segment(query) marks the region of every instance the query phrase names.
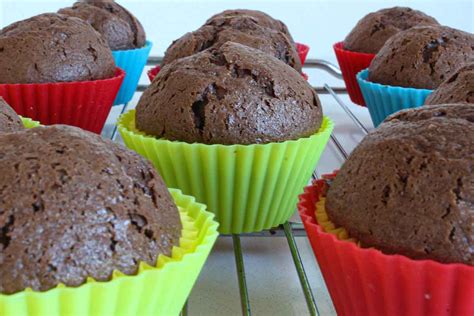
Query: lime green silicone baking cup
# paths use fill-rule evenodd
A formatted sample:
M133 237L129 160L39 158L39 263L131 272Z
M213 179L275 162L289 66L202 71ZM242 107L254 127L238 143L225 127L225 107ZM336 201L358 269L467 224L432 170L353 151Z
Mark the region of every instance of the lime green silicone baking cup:
M40 123L31 119L23 117L20 116L20 117L25 128L29 129L32 128L40 126Z
M194 198L183 194L179 190L169 189L180 211L181 221L183 225L182 233L178 247L173 248L171 257L160 255L156 266L152 267L144 263L140 264L138 273L132 276L126 275L118 271L114 271L111 281L99 282L89 278L85 284L75 288L62 285L45 292L36 292L29 289L12 295L0 295L0 315L10 316L35 315L41 316L68 315L86 316L94 315L178 315L195 282L218 235L217 229L218 223L213 220L214 215L205 210L205 205L196 203Z
M118 128L126 145L151 161L159 171L168 186L181 189L184 193L194 196L198 201L207 205L209 210L216 214L216 218L220 225L219 232L227 234L259 231L279 225L289 219L294 212L298 196L308 182L333 129L333 122L325 116L322 125L318 132L310 137L278 143L247 145L219 145L193 144L154 138L139 132L135 127L135 111L131 110L120 117L118 124Z

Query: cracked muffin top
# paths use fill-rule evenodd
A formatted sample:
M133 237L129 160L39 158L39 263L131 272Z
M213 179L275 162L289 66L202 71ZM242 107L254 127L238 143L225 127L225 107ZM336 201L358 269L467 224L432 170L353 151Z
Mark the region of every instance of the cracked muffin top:
M406 7L394 7L383 9L370 13L362 18L345 38L344 43L344 49L357 52L376 54L390 37L399 32L415 26L430 25L440 25L433 17L427 15L423 12Z
M434 92L429 95L425 101L426 106L427 105L450 103L470 103L474 105L474 63L470 63L460 69L442 83L439 86Z
M367 136L352 153L339 172L328 190L326 204L328 216L334 223L347 229L350 235L360 240L363 246L376 248L388 254L401 254L416 259L431 259L446 263L457 262L474 266L474 106L465 104L439 105L401 111L387 118L383 124Z
M425 26L415 27L398 33L389 39L372 61L369 68L369 80L381 84L406 87L430 89L435 89L447 78L456 72L459 68L468 63L474 61L474 35L463 31L444 26Z
M146 40L145 32L141 24L136 17L123 7L112 1L84 0L77 2L71 7L60 9L57 13L80 18L91 24L91 26L103 36L112 50L124 50L144 47Z
M159 254L171 255L172 246L178 244L181 231L181 225L178 211L165 185L151 164L138 155L110 141L104 140L97 135L73 127L57 125L48 127L42 127L6 134L0 134L0 169L2 173L0 180L0 293L11 294L30 287L34 290L45 291L61 283L71 286L77 286L85 282L88 276L101 281L110 280L113 270L118 270L126 274L135 274L141 261L155 266Z
M276 142L310 136L320 129L322 118L322 110L317 94L298 72L281 61L255 49L236 43L229 42L216 49L205 51L176 61L164 67L141 97L136 110L136 125L139 130L154 136L191 143L222 144L248 144Z
M289 39L293 43L294 43L293 39L286 25L281 21L272 17L264 12L256 10L240 9L232 9L230 10L226 10L215 15L208 19L205 24L210 25L216 25L225 24L226 20L239 17L244 16L252 17L254 21L258 24L264 27L279 31L285 34Z
M51 13L34 16L28 19L16 22L0 30L0 83L38 83L61 82L95 80L113 77L115 73L115 65L110 48L102 37L86 22L77 18Z
M210 48L218 48L229 41L241 44L258 49L270 55L279 59L290 66L301 72L301 61L294 45L286 35L280 31L261 26L254 17L242 15L234 17L224 18L214 21L215 23L204 25L195 31L187 33L177 40L174 41L166 50L162 65L165 65L177 59L189 56Z
M20 118L12 108L6 103L2 97L0 97L0 133L6 133L18 131L24 129L23 123Z

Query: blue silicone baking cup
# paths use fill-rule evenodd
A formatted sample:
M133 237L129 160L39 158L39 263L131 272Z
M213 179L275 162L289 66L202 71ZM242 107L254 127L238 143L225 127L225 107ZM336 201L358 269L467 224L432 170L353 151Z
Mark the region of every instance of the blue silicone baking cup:
M135 91L149 55L152 45L152 41L146 41L146 45L141 48L136 49L112 51L112 54L116 64L116 66L124 70L126 74L120 89L114 102L114 105L126 104L131 100Z
M414 108L418 107L424 104L426 97L434 90L424 89L408 88L404 87L384 85L368 81L368 69L364 69L357 74L357 80L374 125L376 127L388 116L403 109Z

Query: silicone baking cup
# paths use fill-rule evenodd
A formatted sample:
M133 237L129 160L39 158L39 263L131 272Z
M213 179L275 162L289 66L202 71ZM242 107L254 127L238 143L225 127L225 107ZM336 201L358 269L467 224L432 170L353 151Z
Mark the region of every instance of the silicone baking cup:
M117 66L125 71L125 77L118 93L114 101L114 105L125 104L131 100L135 92L141 75L145 66L152 47L152 41L146 41L146 45L141 48L126 50L112 51L113 57Z
M126 145L151 161L159 171L168 186L181 189L185 193L195 196L198 201L206 204L211 212L215 213L220 226L220 233L239 233L259 231L273 227L285 222L294 213L297 197L307 183L331 134L333 122L325 116L319 131L311 137L278 143L247 145L210 145L194 143L193 144L150 137L138 131L135 126L135 111L131 110L119 118L118 128Z
M28 118L20 117L22 122L24 126L24 127L28 129L40 126L40 123L36 121L32 120Z
M5 100L19 115L33 119L38 121L45 125L58 124L63 124L76 126L95 133L101 132L125 74L121 69L117 68L114 77L100 80L72 82L30 84L0 84L0 94Z
M352 241L348 241L344 235L325 232L323 227L319 224L315 216L316 208L321 206L320 200L324 193L325 181L319 180L308 186L299 198L298 209L310 241L338 315L411 315L474 315L474 267L462 264L444 264L429 260L413 260L407 257L399 255L387 255L375 249L360 248Z
M366 105L358 84L356 77L357 73L366 68L368 68L372 60L375 56L375 54L362 53L345 50L343 46L343 42L338 42L333 45L336 57L350 98L352 102L359 105L364 106Z
M307 55L310 49L311 48L307 45L300 43L295 43L297 51L301 61L302 66L304 65ZM160 69L160 65L158 65L148 70L147 74L150 81L151 83L153 80L159 72L161 68ZM302 73L303 77L307 80L308 80L308 76L306 73Z
M179 246L173 248L171 257L160 255L155 267L141 263L137 274L132 276L123 274L118 271L114 271L111 281L99 282L89 278L85 284L75 288L62 285L45 292L36 292L29 289L12 295L0 295L0 315L13 315L17 316L26 315L69 315L178 315L196 280L218 236L217 229L218 225L213 219L214 215L206 211L204 205L195 202L194 198L183 194L178 190L169 189L179 209L183 228Z
M368 69L365 69L357 74L357 80L374 125L376 127L388 116L403 109L411 108L415 108L423 105L427 96L434 90L401 87L385 85L368 81Z

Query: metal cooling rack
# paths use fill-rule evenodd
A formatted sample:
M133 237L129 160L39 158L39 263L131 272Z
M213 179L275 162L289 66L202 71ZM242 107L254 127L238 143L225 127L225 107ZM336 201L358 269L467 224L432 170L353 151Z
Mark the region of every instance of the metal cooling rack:
M306 233L303 226L302 222L288 221L280 226L260 232L243 234L221 235L220 238L232 238L240 296L242 315L250 315L252 314L247 285L245 269L245 265L241 243L241 238L254 237L286 237L290 251L301 286L304 294L308 309L310 315L320 315L318 307L318 300L314 296L306 274L304 265L295 238L298 237L306 237ZM324 86L318 87L313 87L318 94L328 94L332 96L336 102L344 111L353 123L365 134L369 131L366 128L343 101L338 94L347 94L346 87L331 87L326 84ZM327 61L318 59L309 59L305 62L304 69L320 69L339 79L342 79L340 69L335 65ZM330 139L343 159L346 160L349 153L345 150L340 141L333 133ZM149 57L147 64L149 66L155 66L161 63L162 57ZM111 140L115 140L117 133L117 129L115 126L110 135ZM141 92L145 90L148 85L139 85L136 92ZM184 316L188 315L188 308L186 303L181 314ZM315 170L311 179L317 179L320 177ZM121 114L126 111L128 104L124 104L121 109Z

